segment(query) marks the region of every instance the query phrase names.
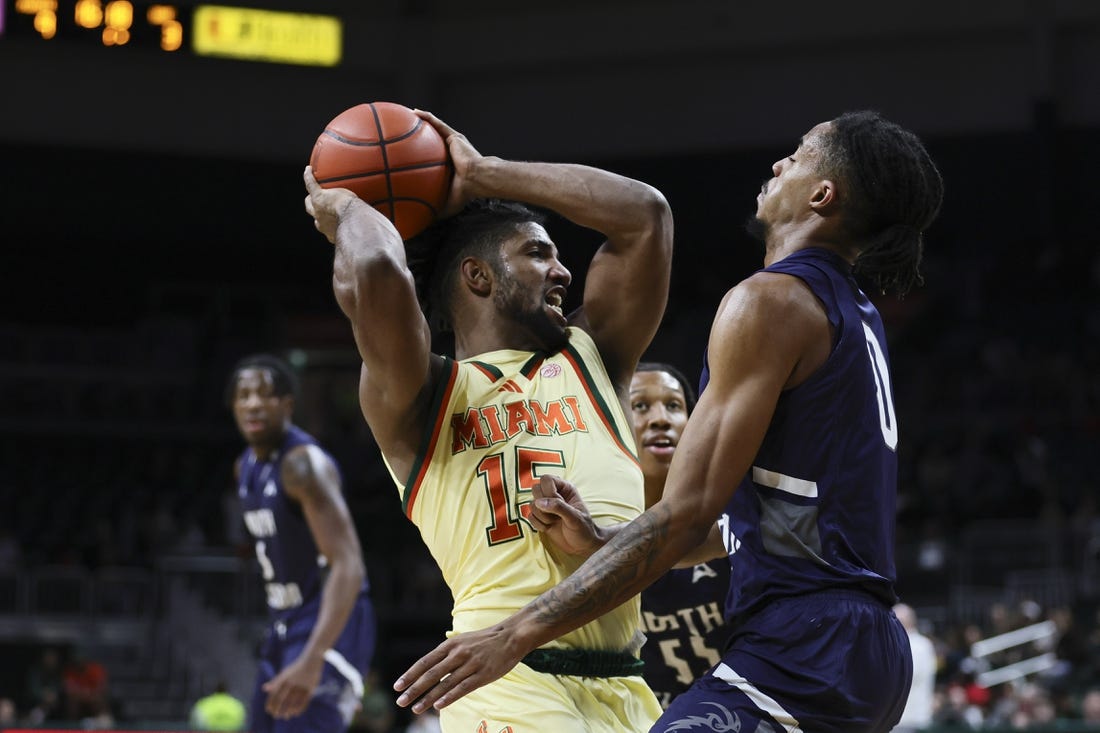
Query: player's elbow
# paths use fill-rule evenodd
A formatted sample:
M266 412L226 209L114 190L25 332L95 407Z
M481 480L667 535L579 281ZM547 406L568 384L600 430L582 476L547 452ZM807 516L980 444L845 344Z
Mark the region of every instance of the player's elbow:
M639 198L638 206L639 214L638 220L646 238L667 256L671 256L673 237L673 216L671 208L667 200L661 191L651 186L643 184L643 193Z
M641 193L638 198L638 206L646 220L653 226L662 228L671 227L672 219L672 213L670 205L662 192L656 188L647 184L642 184Z

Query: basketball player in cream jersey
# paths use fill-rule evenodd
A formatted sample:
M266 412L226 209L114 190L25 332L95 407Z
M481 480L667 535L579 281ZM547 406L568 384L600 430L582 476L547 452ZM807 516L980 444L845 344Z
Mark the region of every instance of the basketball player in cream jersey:
M321 189L306 169L306 210L335 248L334 287L338 302L350 321L363 362L360 391L361 406L397 485L406 514L418 527L454 595L453 634L496 624L569 575L578 563L543 541L528 522L532 488L544 474L562 476L585 489L584 500L598 523L618 524L638 516L644 508L643 481L625 408L632 371L658 328L667 300L672 244L672 217L662 194L645 184L587 166L506 161L480 155L464 137L428 113L417 113L446 139L455 174L444 219L408 244L409 253L428 253L411 270L404 243L387 219L345 189ZM640 676L639 601L634 596L587 624L530 652L512 672L441 712L441 725L447 733L646 731L661 712L656 699ZM581 306L566 317L564 306L571 278L538 214L522 204L547 209L607 237L589 265ZM432 318L453 330L456 360L431 352L431 330L418 295Z

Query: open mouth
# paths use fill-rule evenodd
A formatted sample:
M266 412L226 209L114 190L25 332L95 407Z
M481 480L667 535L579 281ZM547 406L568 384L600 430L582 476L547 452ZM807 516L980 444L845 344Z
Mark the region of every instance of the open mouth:
M263 430L265 426L265 421L261 418L251 418L245 418L242 422L244 429L249 432L257 432Z
M645 450L657 456L666 457L672 455L675 449L675 443L670 437L658 437L646 441L642 444Z
M545 299L546 303L551 310L564 319L563 307L564 295L561 291L556 290L548 292Z

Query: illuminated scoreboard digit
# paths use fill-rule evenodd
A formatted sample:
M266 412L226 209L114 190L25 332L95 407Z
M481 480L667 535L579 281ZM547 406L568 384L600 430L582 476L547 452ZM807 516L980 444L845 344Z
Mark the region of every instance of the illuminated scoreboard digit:
M137 2L130 0L3 0L9 12L7 34L11 37L22 36L39 38L44 40L83 41L107 47L141 47L173 52L180 50L185 42L184 21L178 6L161 3Z
M135 0L0 0L0 32L11 38L20 37L55 43L81 42L109 48L144 48L168 52L187 51L194 55L246 61L317 66L336 66L342 61L344 25L340 17L308 13L202 4L182 9L176 4Z

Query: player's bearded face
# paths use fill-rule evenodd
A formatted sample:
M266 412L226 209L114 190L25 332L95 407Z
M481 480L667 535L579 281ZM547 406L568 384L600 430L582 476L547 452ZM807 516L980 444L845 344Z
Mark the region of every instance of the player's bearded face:
M758 216L754 214L749 216L745 222L745 231L755 240L762 243L766 242L769 229L769 225Z
M547 292L554 284L544 280L528 285L512 273L500 270L497 274L497 286L493 294L494 302L499 310L504 313L535 338L544 350L555 351L565 346L568 342L564 324L553 313L547 303Z

